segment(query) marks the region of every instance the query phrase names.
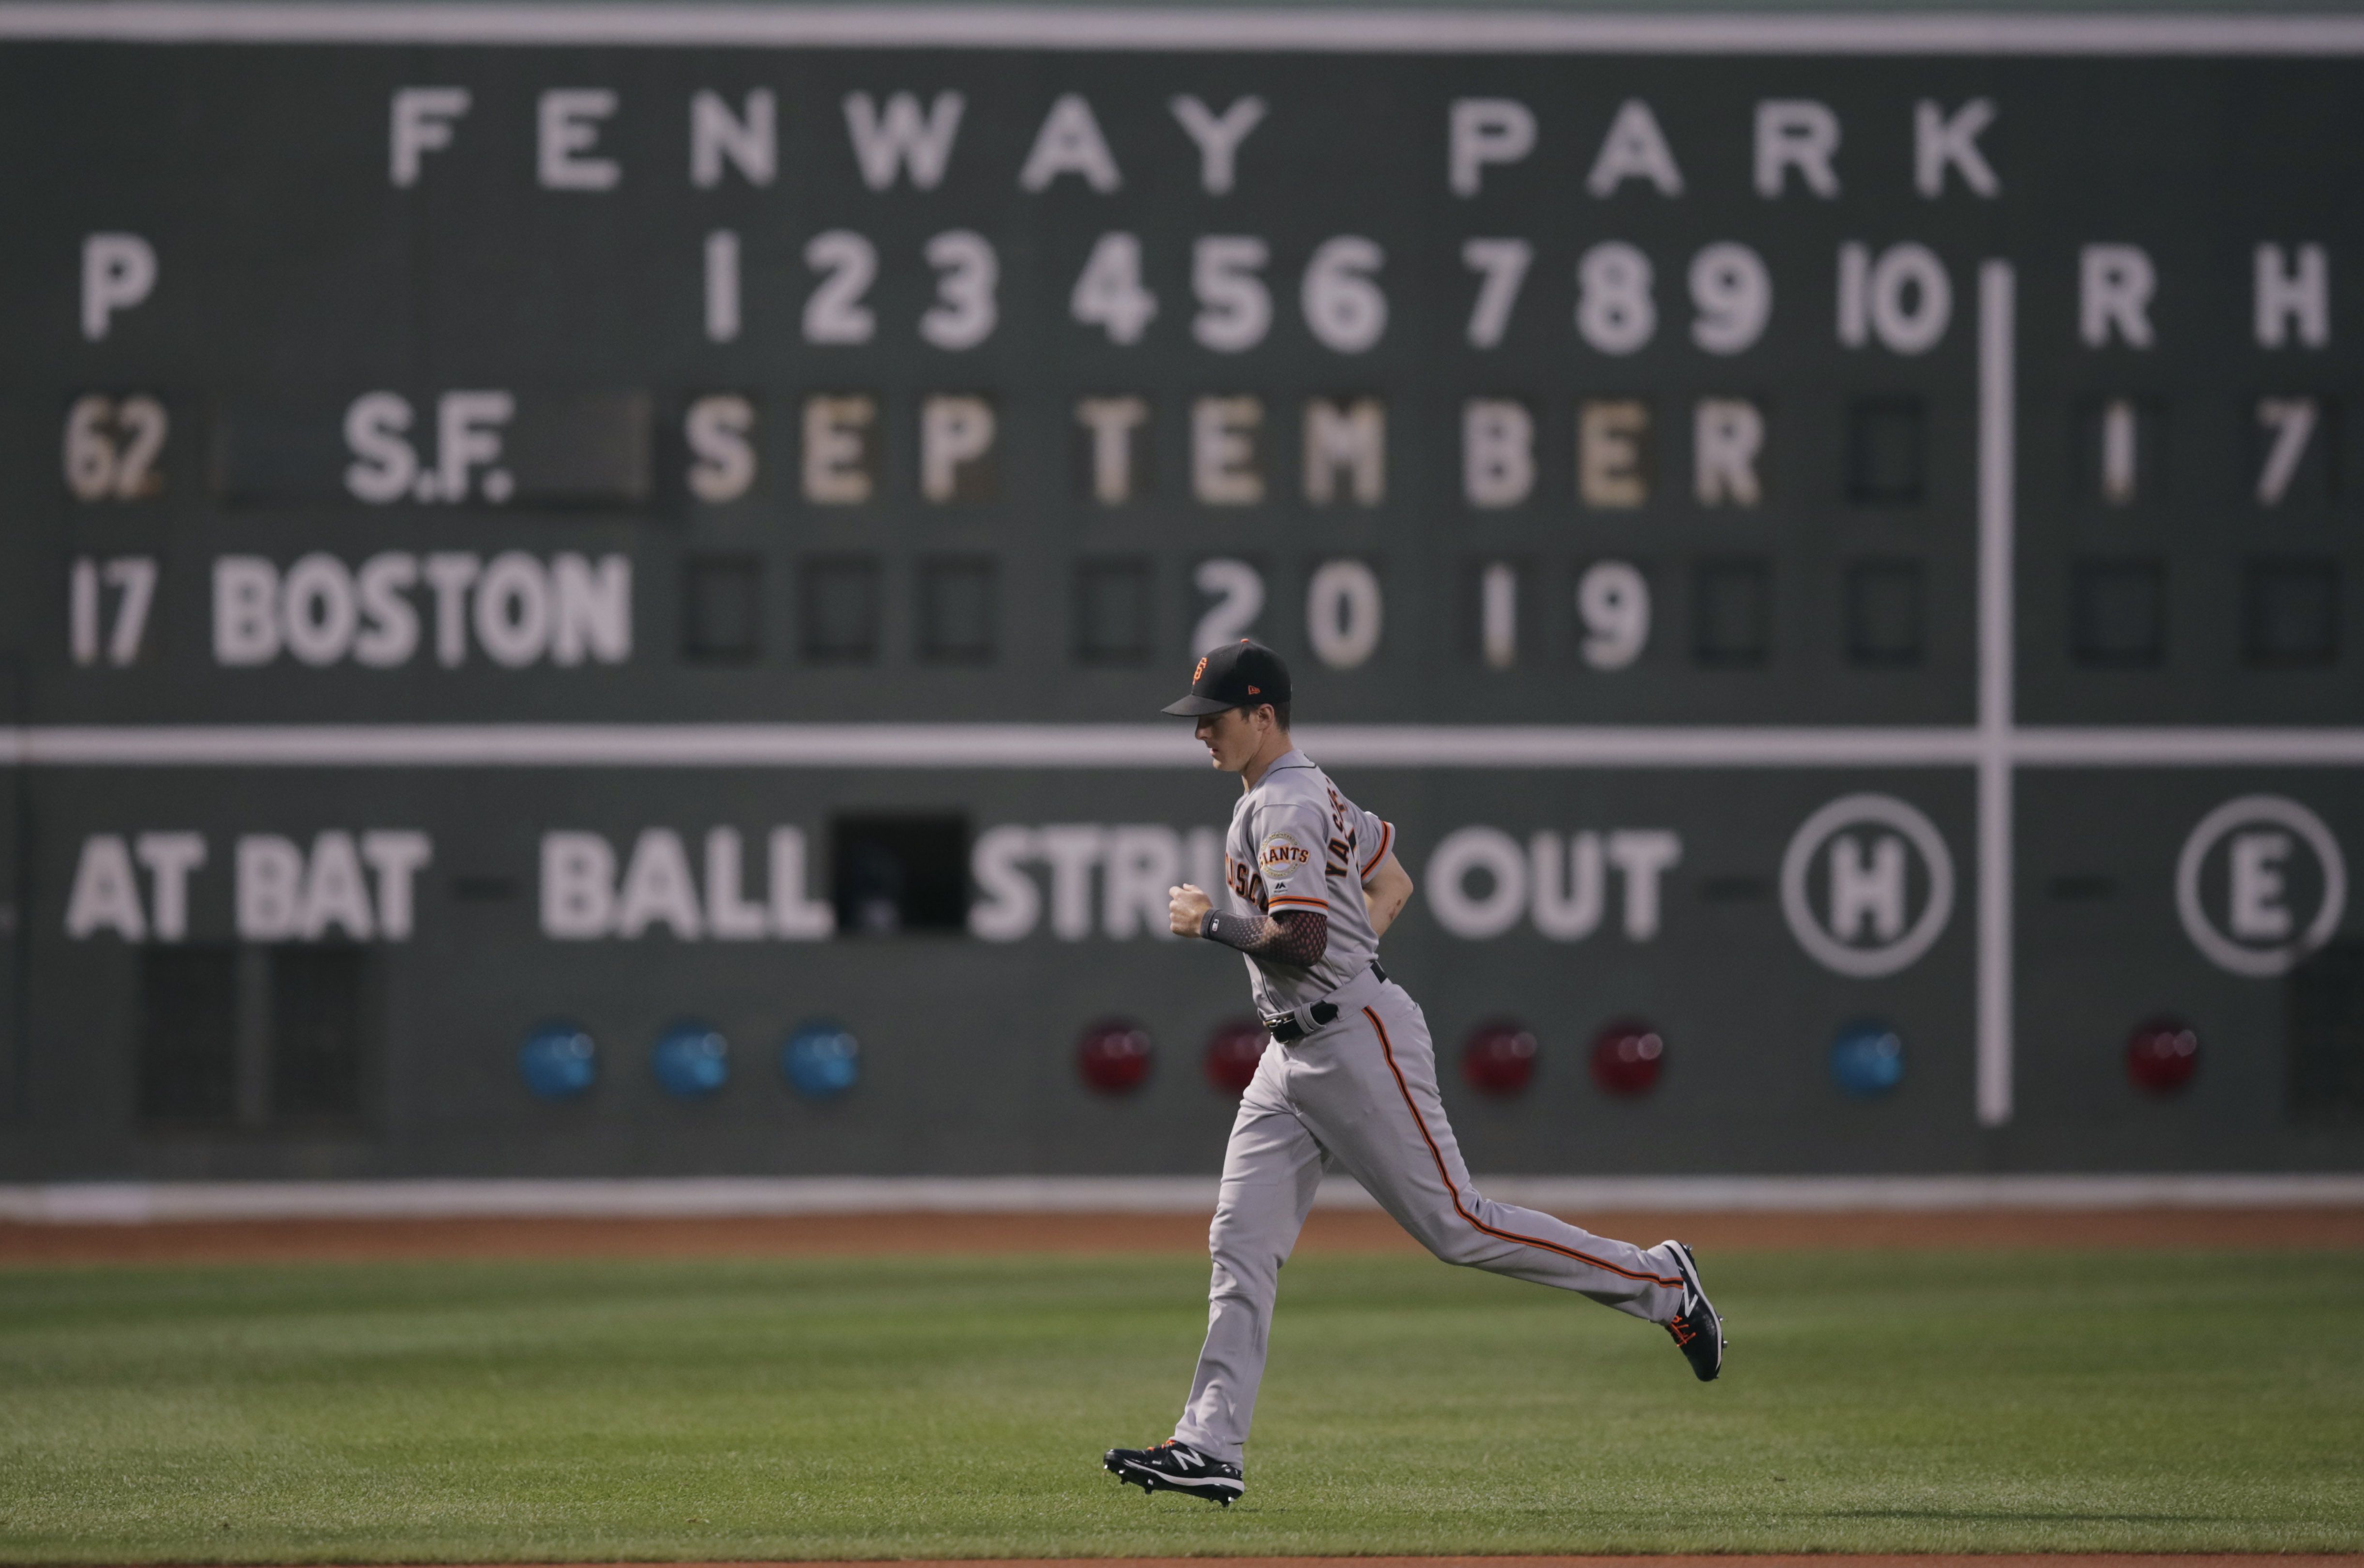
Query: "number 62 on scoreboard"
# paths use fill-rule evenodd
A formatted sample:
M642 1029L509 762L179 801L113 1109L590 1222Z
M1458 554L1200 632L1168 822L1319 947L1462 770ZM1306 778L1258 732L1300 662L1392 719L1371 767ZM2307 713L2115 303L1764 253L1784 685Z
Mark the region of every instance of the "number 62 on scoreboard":
M163 477L157 465L170 426L164 406L151 395L135 394L117 398L94 393L78 398L72 406L65 422L62 454L64 482L72 496L84 503L126 502L150 498L163 492Z

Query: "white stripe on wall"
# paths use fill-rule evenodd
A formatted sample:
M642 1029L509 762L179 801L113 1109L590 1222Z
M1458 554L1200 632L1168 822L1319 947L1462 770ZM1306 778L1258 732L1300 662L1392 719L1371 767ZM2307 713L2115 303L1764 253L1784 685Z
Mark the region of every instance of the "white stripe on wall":
M1006 1176L1002 1177L831 1177L192 1183L87 1183L0 1186L0 1221L70 1224L217 1220L517 1218L679 1218L886 1213L1212 1213L1217 1183L1207 1177ZM1476 1177L1473 1184L1496 1199L1569 1214L1629 1210L1801 1212L2060 1209L2344 1207L2364 1206L2364 1175L2276 1173L2083 1175L2080 1174L1857 1176ZM1359 1185L1335 1176L1320 1189L1319 1207L1376 1208Z
M2013 950L2014 775L2012 752L2015 685L2015 277L2010 262L1990 260L1979 266L1977 450L1979 541L1978 723L1982 741L1977 771L1975 1095L1978 1120L1982 1127L2002 1127L2012 1119L2013 1065Z
M535 45L653 47L941 48L1074 50L1471 54L1476 53L1741 55L2309 56L2364 53L2364 17L2238 14L2068 16L1845 13L1676 15L1399 8L938 5L573 4L175 3L172 0L39 0L0 6L0 39L172 44Z
M1206 755L1179 724L529 724L39 727L0 728L0 765L44 767L473 767L1205 769ZM1996 735L1972 727L1690 727L1305 725L1296 734L1308 753L1325 765L1414 768L1969 767L1999 743L2016 765L2046 767L2364 766L2364 728L2023 727Z

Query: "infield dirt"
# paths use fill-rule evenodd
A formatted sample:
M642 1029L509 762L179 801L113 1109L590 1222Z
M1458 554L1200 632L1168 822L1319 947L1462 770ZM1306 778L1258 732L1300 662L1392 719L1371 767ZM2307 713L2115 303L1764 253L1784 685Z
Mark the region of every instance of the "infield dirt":
M2171 1553L1911 1554L1731 1554L1605 1555L1200 1557L894 1560L898 1568L1209 1568L1211 1562L1225 1568L1727 1568L1737 1560L1756 1568L2064 1568L2072 1563L2078 1568L2357 1568L2364 1554ZM663 1568L764 1568L768 1565L730 1562L668 1563ZM537 1568L630 1568L630 1564L535 1564ZM855 1564L797 1561L792 1568L855 1568ZM452 1565L449 1568L518 1568L514 1565Z

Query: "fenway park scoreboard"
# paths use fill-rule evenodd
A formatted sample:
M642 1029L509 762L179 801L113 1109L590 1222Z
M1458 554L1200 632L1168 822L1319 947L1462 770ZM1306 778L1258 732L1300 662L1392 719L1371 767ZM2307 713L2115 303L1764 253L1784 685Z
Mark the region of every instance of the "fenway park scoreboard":
M2344 18L1733 18L1377 13L0 4L0 490L2 1177L1207 1171L1246 1000L1236 958L1160 938L1170 883L1215 884L1232 787L1158 708L1209 646L1253 634L1289 659L1305 748L1385 818L1422 892L1388 948L1434 1027L1474 1165L1523 1172L2334 1169L2364 1156L2364 956L2347 877L2364 839L2364 28Z

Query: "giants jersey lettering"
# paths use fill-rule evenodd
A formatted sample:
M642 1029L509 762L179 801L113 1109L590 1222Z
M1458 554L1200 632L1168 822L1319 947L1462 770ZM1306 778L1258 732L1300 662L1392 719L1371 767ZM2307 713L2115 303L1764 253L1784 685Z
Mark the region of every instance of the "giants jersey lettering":
M1276 761L1237 805L1225 844L1225 896L1232 911L1278 914L1293 909L1318 911L1327 917L1327 945L1323 957L1309 970L1245 954L1256 1005L1268 1013L1294 1009L1323 998L1360 973L1376 956L1377 939L1371 928L1361 885L1393 849L1392 827L1347 800L1326 775L1299 751L1293 750Z

